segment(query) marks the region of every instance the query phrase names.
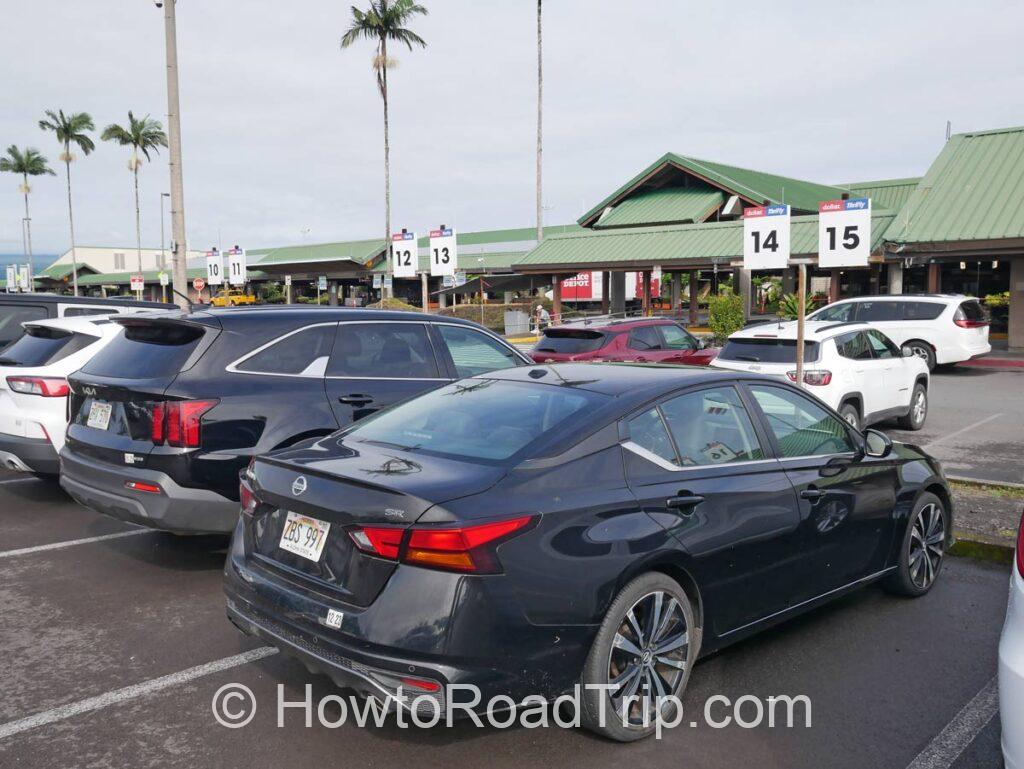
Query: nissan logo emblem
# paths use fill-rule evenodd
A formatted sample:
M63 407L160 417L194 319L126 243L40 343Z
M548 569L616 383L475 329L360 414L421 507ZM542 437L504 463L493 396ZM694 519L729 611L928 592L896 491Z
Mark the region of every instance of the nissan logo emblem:
M307 487L307 481L305 476L298 476L293 482L291 486L292 494L296 496L300 495L306 491Z

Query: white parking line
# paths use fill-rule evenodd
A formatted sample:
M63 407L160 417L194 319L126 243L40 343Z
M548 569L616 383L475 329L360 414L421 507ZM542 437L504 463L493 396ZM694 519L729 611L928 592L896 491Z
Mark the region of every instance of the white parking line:
M908 766L907 769L948 769L998 712L998 680L994 676L979 693L970 701Z
M146 528L139 528L126 531L92 537L28 547L0 552L0 559L25 555L41 552L66 548L78 545L86 544L125 537L156 532L155 530Z
M975 429L980 426L1003 416L1001 413L997 413L970 425L938 438L924 445L923 448L928 448L952 438Z
M17 483L32 480L39 480L36 476L32 475L27 475L22 477L11 478L0 480L0 485L4 485L13 483Z
M181 684L270 656L277 653L277 649L270 647L261 647L251 651L218 660L136 684L0 725L0 741L25 731L141 697Z

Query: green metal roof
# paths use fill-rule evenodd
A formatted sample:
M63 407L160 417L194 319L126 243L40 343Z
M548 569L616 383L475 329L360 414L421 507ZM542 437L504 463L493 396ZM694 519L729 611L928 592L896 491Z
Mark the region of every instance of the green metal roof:
M138 273L134 271L126 271L122 272L101 273L79 276L78 281L79 286L120 285L129 285L131 276ZM158 283L160 270L149 270L142 273L146 283ZM199 276L205 278L207 274L205 267L187 269L188 280ZM166 271L170 276L171 272L169 267Z
M73 271L73 265L65 263L55 263L33 275L37 279L62 280L69 277ZM80 278L85 274L97 272L94 268L84 262L79 262L78 266L78 270Z
M886 240L900 244L918 244L957 241L995 240L1024 238L1024 126L988 131L958 134L951 137L905 204L886 234Z
M536 226L526 228L516 228L457 233L457 245L462 246L486 245L498 243L507 243L536 240ZM551 225L543 227L544 237L578 231L582 228L575 224ZM429 233L422 233L417 241L418 246L425 248L429 246Z
M617 203L633 191L667 169L674 168L681 170L731 194L735 194L752 203L760 205L764 201L789 204L797 211L816 212L820 201L839 198L846 190L841 188L698 159L671 153L666 153L615 191L577 220L579 224L587 226L610 205Z
M517 261L529 251L482 253L458 253L458 268L470 274L482 272L510 272L512 264ZM428 255L420 255L417 270L429 273L430 267ZM371 273L382 273L386 271L386 263L382 258L371 269Z
M364 266L385 251L384 239L371 239L320 244L291 246L275 248L246 250L252 265L277 265L326 261L350 260Z
M545 239L540 245L513 265L514 269L535 271L544 267L572 269L576 265L624 266L666 264L694 261L733 260L742 258L743 221L735 221L609 230L593 230ZM795 255L812 255L818 252L818 215L793 217L791 227L791 252ZM895 214L889 211L872 213L872 251L877 250Z
M869 197L872 201L872 209L879 209L884 208L895 212L900 210L921 181L921 177L850 183L842 186L849 190L854 197Z
M725 193L706 185L696 187L670 187L641 190L623 200L603 215L593 226L599 228L678 223L699 222L705 219L725 202Z

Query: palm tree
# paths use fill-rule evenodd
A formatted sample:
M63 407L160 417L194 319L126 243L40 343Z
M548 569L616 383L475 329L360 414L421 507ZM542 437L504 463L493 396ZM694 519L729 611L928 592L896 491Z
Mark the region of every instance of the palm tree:
M128 168L133 172L137 239L138 274L142 274L140 210L139 200L138 171L143 160L139 157L140 152L147 161L151 159L150 152L159 152L160 147L167 147L167 137L160 122L152 119L148 115L138 120L129 110L129 120L127 128L117 124L107 125L100 138L105 141L113 141L122 146L131 146L132 153ZM142 293L140 289L139 294L140 301Z
M543 237L542 171L542 0L537 0L537 129L536 172L536 225L537 229L536 237L539 244Z
M376 73L378 86L383 102L384 131L385 199L385 244L390 242L391 225L390 196L390 158L388 104L388 67L397 63L388 57L387 46L389 41L405 44L411 52L414 44L426 48L426 41L405 26L414 15L428 15L425 7L410 0L370 0L370 5L365 11L352 6L352 23L341 39L341 48L347 48L359 39L367 39L377 42L377 52L373 60L373 67ZM392 271L389 258L387 270Z
M56 113L50 109L45 112L47 119L39 120L39 128L45 131L53 131L64 149L59 157L66 165L66 173L69 220L71 241L73 294L78 297L77 271L78 267L75 243L72 202L70 164L75 158L71 150L72 143L86 156L92 152L95 147L93 140L85 133L95 129L91 116L87 113L71 113L66 116L61 109Z
M29 198L30 186L28 180L28 176L55 175L54 171L49 167L47 159L34 148L27 148L23 151L18 149L14 144L7 148L7 157L0 157L0 172L9 172L23 175L23 182L19 190L24 194L25 210L25 232L26 242L25 246L29 272L29 290L32 290L33 278L31 232L29 209Z

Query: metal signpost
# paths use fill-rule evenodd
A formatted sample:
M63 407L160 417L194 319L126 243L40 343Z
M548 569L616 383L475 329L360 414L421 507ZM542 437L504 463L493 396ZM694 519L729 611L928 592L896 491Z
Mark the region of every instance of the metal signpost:
M131 291L136 292L140 300L141 300L145 284L144 274L132 274L130 277L130 287Z
M158 277L161 287L162 301L166 303L167 297L166 293L167 287L169 283L169 274L165 271L161 270L158 275Z

